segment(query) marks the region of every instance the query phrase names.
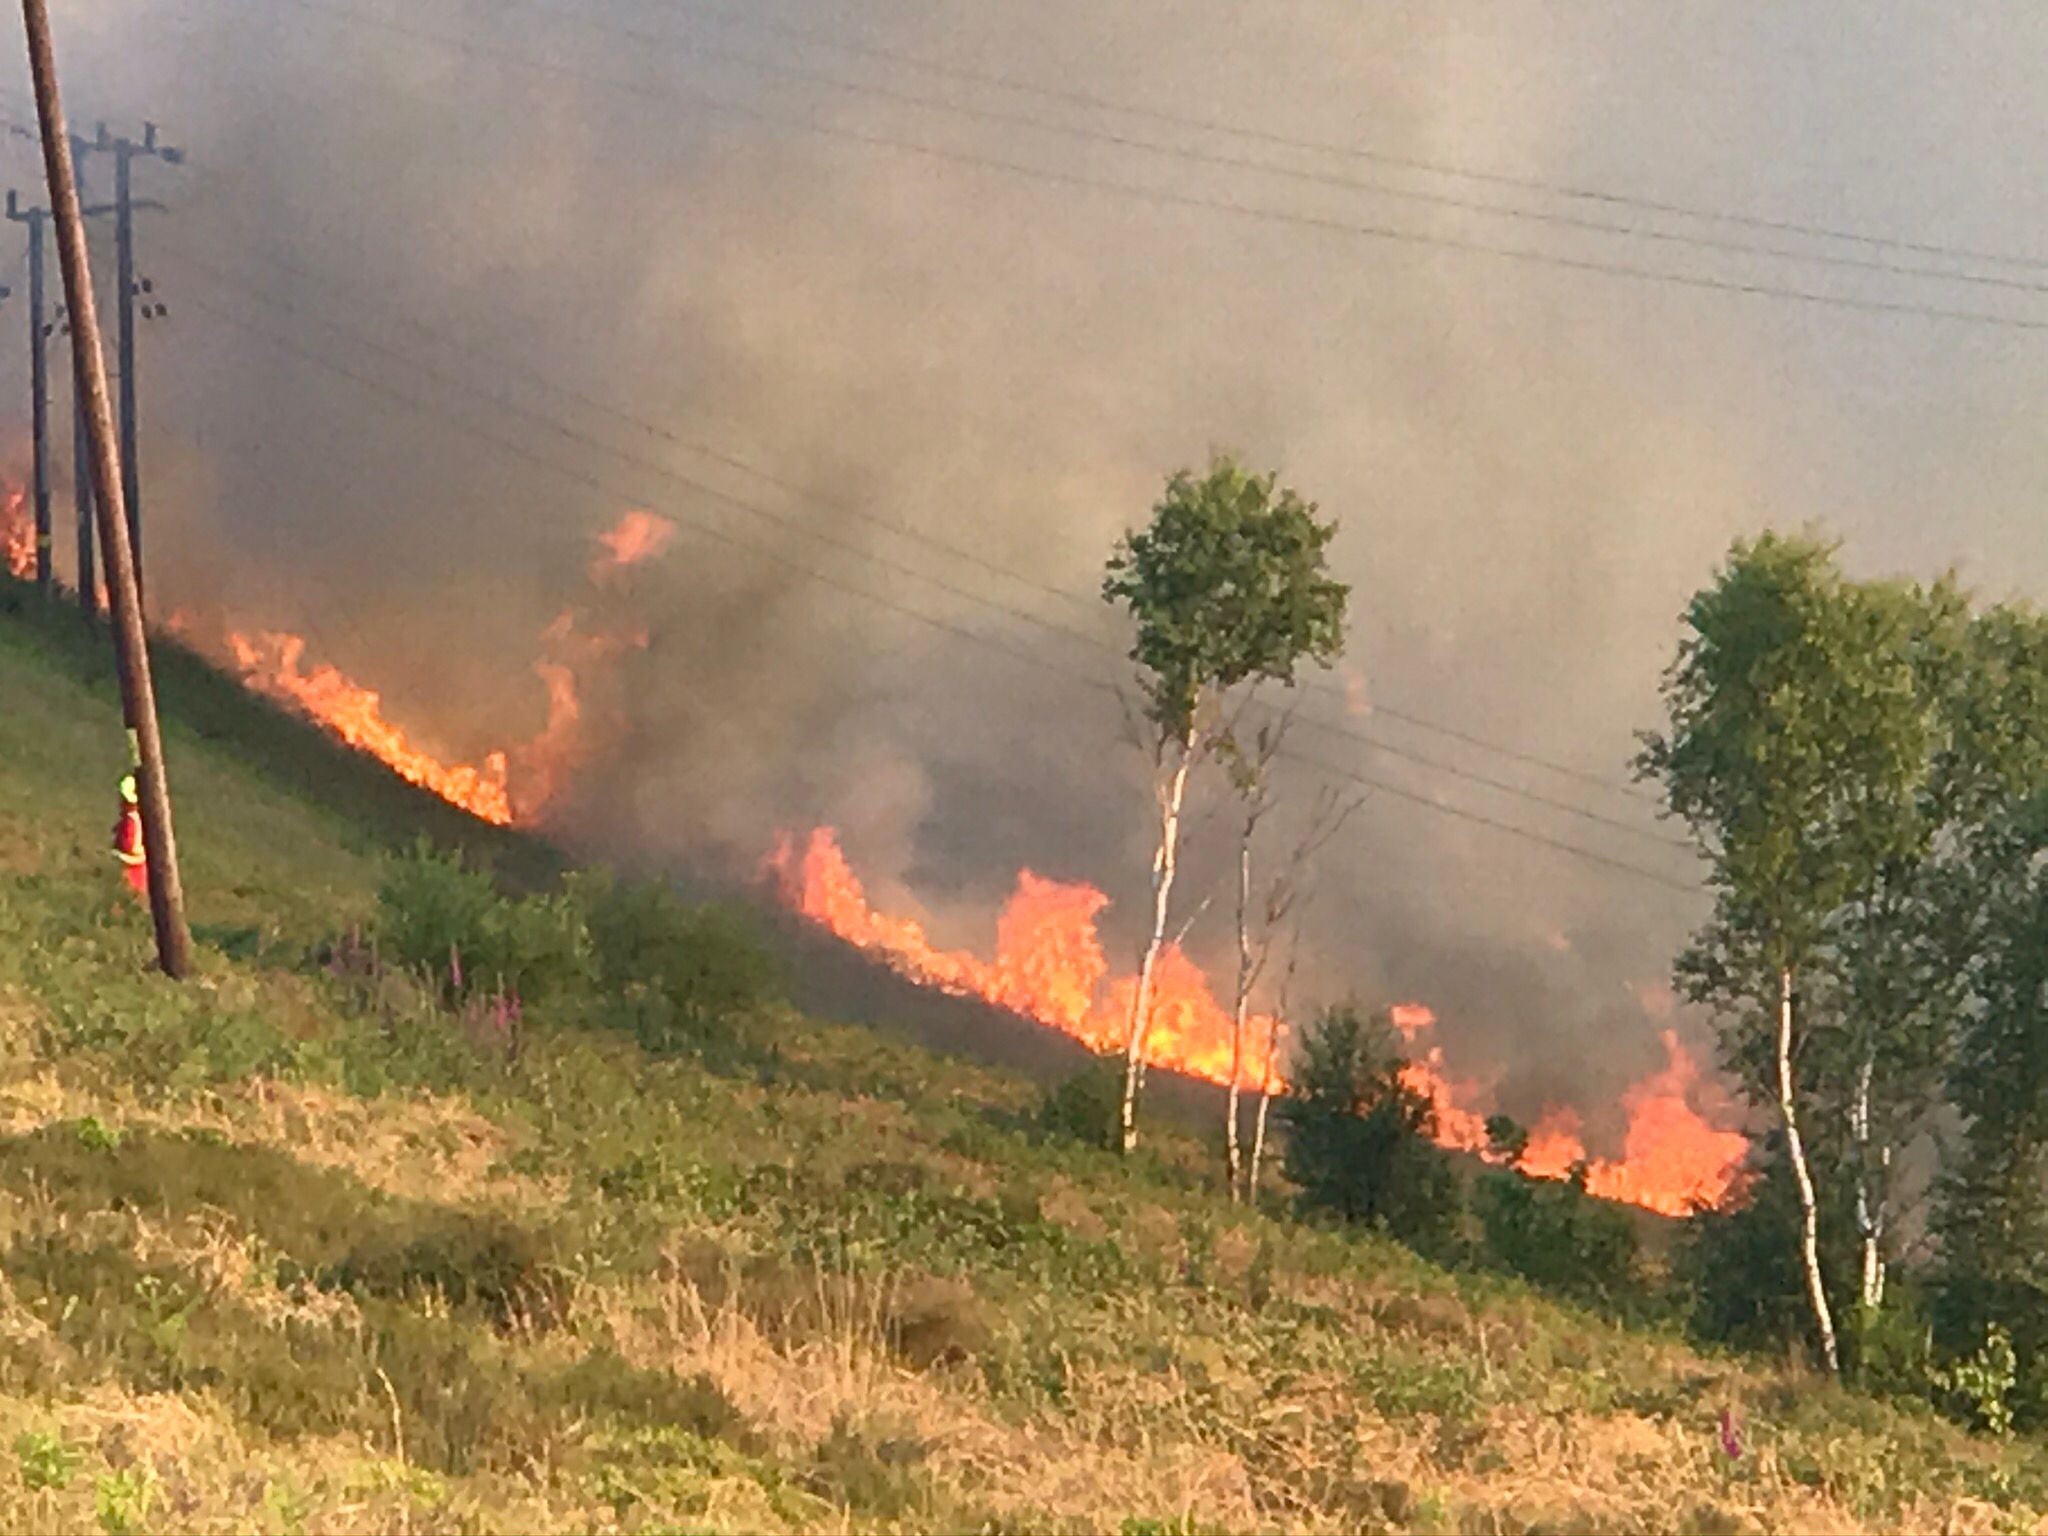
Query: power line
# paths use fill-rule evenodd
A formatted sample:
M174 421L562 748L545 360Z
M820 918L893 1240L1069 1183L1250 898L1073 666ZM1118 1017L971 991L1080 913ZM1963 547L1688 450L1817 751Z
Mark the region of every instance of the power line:
M534 377L531 382L665 441L778 487L790 494L824 504L893 534L928 546L999 577L1025 585L1093 613L1101 612L1099 602L995 563L951 543L866 511L840 498L827 498L763 469L545 378ZM1348 728L1303 717L1306 723L1442 772L1450 773L1672 846L1687 846L1677 841L1552 798L1438 762ZM1598 776L1462 732L1390 706L1375 706L1374 710L1396 721L1580 781L1607 792L1647 801L1651 798ZM441 330L417 316L406 315L405 323L500 367L505 358ZM1004 605L1003 612L1084 643L1101 646L1101 640ZM258 257L291 272L321 281L320 275L300 263L247 245ZM594 445L641 467L670 476L673 472L603 445ZM1311 682L1308 691L1348 703L1337 689ZM828 540L833 546L867 558L881 558L859 548ZM892 566L918 579L937 580L908 567ZM691 479L685 483L707 494L719 494ZM776 515L746 503L747 510L772 518ZM548 430L561 430L551 418L541 418ZM521 409L495 397L493 403L516 411ZM415 358L403 357L407 366L418 366Z
M554 417L485 391L479 386L324 316L315 320L347 340L393 359L398 364L453 387L486 397L493 407L509 412L575 444L602 452L632 467L661 477L741 514L767 520L812 541L938 588L947 594L1097 651L1119 654L1111 643L859 546L820 533L802 521L768 509L578 431ZM1304 724L1439 773L1464 780L1665 846L1687 850L1689 845L1658 832L1371 737L1347 725L1302 717ZM172 241L162 243L205 278L284 311L303 314L305 310L255 292Z
M872 512L843 497L826 494L530 370L532 366L494 349L483 347L414 313L384 306L396 321L497 368L515 367L525 372L528 383L648 435L771 486L799 500L811 502L952 557L1002 579L1025 586L1096 616L1104 610L1100 598L1085 595L995 562L951 542ZM1608 793L1657 804L1655 797L1601 776L1454 728L1390 705L1373 702L1367 712L1527 765L1563 776ZM237 249L281 270L332 288L341 286L331 278L298 261L245 241ZM1336 686L1311 680L1301 684L1305 691L1351 708L1350 699Z
M254 323L228 308L196 296L187 301L224 322L318 368L340 375L415 412L425 410L441 416L471 435L596 491L610 501L621 493L601 479L567 465L515 439L498 436L451 414L425 398L399 390ZM682 509L664 507L695 526L696 531L924 625L1001 652L1007 656L1098 693L1115 694L1109 684L1006 644L990 635L851 584L772 550L740 539ZM1282 754L1320 772L1332 773L1413 802L1445 815L1483 825L1586 861L1693 895L1698 889L1659 873L1480 813L1451 806L1357 769L1337 768L1287 748Z
M945 151L932 146L832 129L819 124L776 117L734 104L702 97L696 104L708 110L730 112L833 137L843 137L950 160L1008 170L1026 176L1083 185L1160 202L1203 207L1366 235L1410 240L1582 270L1594 271L1715 290L1804 300L1825 305L2038 330L2048 322L1967 311L1954 311L1779 288L1770 285L1726 282L1708 278L1576 260L1540 252L1517 250L1375 227L1351 225L1216 200L1191 198L1153 189L1101 181ZM1655 797L1580 769L1568 766L1384 705L1375 705L1374 710L1392 720L1572 779L1611 794L1621 795L1647 803L1655 803ZM680 99L676 92L657 92L639 83L620 81L520 56L494 52L364 13L342 10L344 14L475 57L520 68L590 80L630 92ZM942 545L958 557L1078 603L1088 601L982 561L979 557ZM761 477L786 488L788 484L753 466L741 464L706 448L678 441L680 446L720 459L743 472ZM1871 243L1937 251L1944 248L1815 230L1846 239L1866 239ZM1728 215L1733 221L1780 227L1772 221L1756 221ZM294 0L305 10L322 9L308 0ZM1701 217L1721 217L1672 207L1668 211L1692 213ZM885 520L868 518L879 526L894 527ZM1336 146L1321 146L1336 152L1347 152ZM2019 260L1986 256L1991 260ZM1319 685L1314 691L1330 693Z
M1339 219L1095 177L777 113L712 96L697 88L664 88L474 44L322 0L288 0L304 11L357 21L511 69L581 80L610 90L831 139L907 153L940 162L1000 171L1049 184L1088 188L1162 206L1220 212L1260 222L1318 230L1337 235L1456 252L1709 292L1778 299L1855 312L1911 317L2021 331L2048 330L2048 319L1855 296L1770 283L1651 268L1522 247L1505 246L1443 233Z
M2048 258L1981 251L1949 244L1878 235L1828 225L1733 212L1421 157L1405 156L1361 146L1289 136L1258 127L1166 111L1070 88L1053 87L1001 72L985 71L855 42L820 29L807 28L715 5L694 3L689 9L721 24L818 45L940 76L1192 130L1234 137L1293 151L1354 159L1400 169L1646 212L1865 246L2021 268L2048 269Z
M736 65L773 77L793 79L852 94L980 121L1023 127L1215 167L1244 171L1492 217L1706 250L1930 280L1953 282L2048 295L2048 281L1957 271L1833 253L1803 251L1745 241L1608 221L1546 210L1484 202L1460 196L1214 152L967 103L936 99L692 40L678 34L611 25L539 0L522 0L528 7L574 18L575 24L597 32Z

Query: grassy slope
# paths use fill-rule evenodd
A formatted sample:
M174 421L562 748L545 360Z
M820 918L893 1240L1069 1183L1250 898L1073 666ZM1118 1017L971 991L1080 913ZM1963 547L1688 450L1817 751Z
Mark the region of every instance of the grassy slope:
M1027 1083L794 1014L760 1021L773 1046L657 1061L619 1037L540 1022L511 1062L395 992L374 1005L305 961L313 946L370 911L377 847L425 829L474 837L533 874L550 858L456 821L183 664L165 667L188 891L204 937L200 978L179 989L151 978L144 920L122 901L105 846L121 738L111 693L75 635L8 617L0 586L0 1460L0 1529L425 1530L1150 1529L2028 1529L2048 1500L2048 1454L2032 1443L1999 1447L1793 1376L1614 1327L1495 1279L1445 1274L1382 1242L1234 1212L1202 1189L1199 1148L1168 1138L1134 1165L1026 1133ZM1731 1465L1713 1433L1724 1405L1744 1417L1748 1452Z

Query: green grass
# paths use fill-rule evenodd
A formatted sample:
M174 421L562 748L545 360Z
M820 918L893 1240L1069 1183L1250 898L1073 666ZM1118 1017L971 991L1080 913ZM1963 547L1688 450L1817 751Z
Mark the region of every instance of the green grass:
M1998 1443L1758 1362L1700 1354L1666 1331L1629 1329L1496 1276L1447 1272L1378 1239L1231 1208L1209 1189L1207 1148L1162 1128L1130 1163L1038 1128L1036 1085L778 1007L650 1049L588 1009L537 1010L516 1053L472 1036L403 977L331 974L324 947L373 915L381 855L425 832L537 884L560 865L553 853L462 819L174 654L160 669L199 974L176 987L150 973L148 932L105 851L122 735L103 655L71 618L40 621L0 586L0 1401L0 1530L954 1531L2031 1529L2048 1504L2048 1450L2028 1439ZM1731 1463L1714 1433L1724 1407L1743 1419L1746 1452Z

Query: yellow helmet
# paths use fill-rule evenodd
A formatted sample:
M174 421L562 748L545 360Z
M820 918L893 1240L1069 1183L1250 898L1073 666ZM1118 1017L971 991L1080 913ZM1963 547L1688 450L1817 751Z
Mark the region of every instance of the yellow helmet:
M119 786L121 798L126 804L133 805L138 804L138 792L136 775L131 772L123 777Z

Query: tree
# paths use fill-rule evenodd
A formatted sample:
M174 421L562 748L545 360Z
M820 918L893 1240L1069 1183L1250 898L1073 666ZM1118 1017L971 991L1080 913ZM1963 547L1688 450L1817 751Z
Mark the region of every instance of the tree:
M1253 874L1255 846L1260 826L1276 803L1274 765L1292 719L1291 712L1263 723L1254 733L1232 729L1219 744L1239 809L1235 918L1238 961L1232 1011L1232 1055L1225 1116L1226 1183L1233 1203L1250 1196L1256 1188L1256 1166L1245 1176L1241 1131L1241 1088L1252 998L1267 970L1278 939L1296 917L1314 855L1336 834L1364 796L1345 798L1327 785L1316 797L1298 840L1277 860L1271 878L1255 890ZM1278 1006L1267 1020L1259 1123L1254 1136L1255 1146L1262 1145L1265 1114L1270 1101L1280 1023Z
M1222 701L1234 688L1264 680L1291 686L1303 661L1327 663L1340 655L1348 588L1327 575L1326 552L1337 529L1271 474L1253 475L1228 457L1217 457L1202 478L1184 470L1172 476L1147 528L1124 536L1110 558L1103 588L1105 600L1126 607L1137 628L1131 658L1140 670L1159 824L1152 879L1153 915L1142 955L1127 1033L1125 1079L1120 1115L1120 1146L1127 1152L1136 1145L1136 1104L1158 960L1165 938L1178 864L1181 822L1190 774L1215 744Z
M1291 1126L1285 1165L1307 1207L1330 1211L1348 1221L1374 1225L1411 1244L1424 1248L1444 1246L1456 1230L1460 1187L1447 1155L1433 1143L1434 1110L1429 1100L1403 1082L1399 1038L1385 1013L1371 1015L1349 1003L1323 1011L1302 1039L1298 1080L1281 1111Z
M1835 568L1833 549L1812 539L1768 535L1736 544L1714 583L1695 596L1684 617L1688 631L1663 682L1669 732L1645 734L1637 771L1661 781L1669 811L1687 823L1708 863L1715 910L1674 967L1678 989L1691 1000L1715 1007L1722 1020L1723 1057L1751 1090L1774 1098L1801 1212L1797 1255L1823 1361L1831 1374L1840 1368L1835 1329L1819 1254L1818 1197L1802 1128L1802 1091L1796 1074L1802 994L1826 987L1830 922L1846 903L1871 886L1873 863L1884 840L1874 834L1866 806L1912 778L1924 756L1911 663L1897 644L1873 644L1873 636L1888 633L1884 615Z
M1986 612L1971 625L1970 668L1955 694L1951 773L1959 785L1957 826L1947 841L1937 908L1948 953L1967 984L1946 1081L1951 1102L1963 1121L1958 1154L1942 1178L1934 1224L1941 1251L1934 1310L1939 1344L1959 1355L1981 1346L1993 1327L2003 1328L2018 1358L2014 1409L2024 1423L2048 1421L2048 1161L2048 619L2029 609L2002 606Z
M1258 1105L1245 1181L1247 1200L1255 1204L1258 1197L1270 1113L1276 1094L1276 1065L1287 1027L1291 997L1299 956L1299 927L1288 931L1287 961L1284 965L1272 1012L1268 1016Z
M1818 1099L1846 1118L1850 1138L1844 1162L1850 1176L1859 1257L1856 1299L1859 1328L1870 1326L1885 1294L1893 1153L1918 1133L1938 1097L1950 1016L1959 999L1955 968L1931 937L1940 834L1956 813L1961 776L1941 768L1948 760L1949 705L1968 662L1968 601L1950 576L1930 588L1872 582L1845 589L1863 674L1887 689L1871 717L1882 722L1882 750L1856 758L1852 813L1840 830L1847 864L1855 871L1855 887L1827 924L1828 982L1841 1028L1833 1050L1812 1052L1808 1068Z

